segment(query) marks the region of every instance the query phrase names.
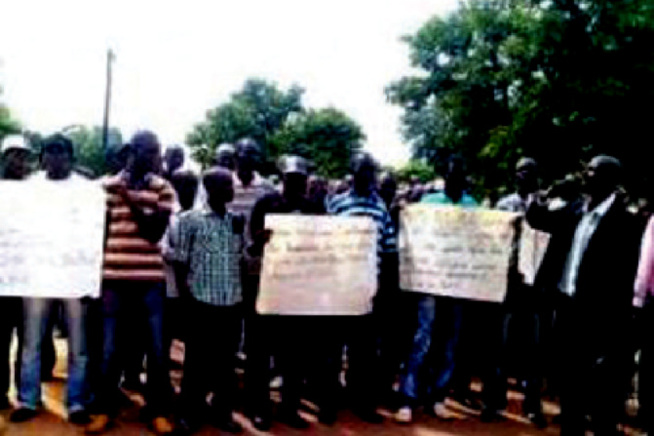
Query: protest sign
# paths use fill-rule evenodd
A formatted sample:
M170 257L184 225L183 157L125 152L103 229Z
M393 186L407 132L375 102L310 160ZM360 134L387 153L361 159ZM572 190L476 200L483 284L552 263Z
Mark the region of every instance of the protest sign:
M536 274L543 259L549 243L550 235L532 228L530 225L523 220L521 234L518 256L518 270L523 275L525 284L533 285L535 280Z
M267 215L266 228L272 230L272 237L265 249L263 261L259 294L256 306L258 312L262 314L297 315L362 315L370 312L372 308L372 299L377 289L377 229L372 219L360 217L308 216L292 215Z
M90 181L60 182L33 180L22 182L0 181L0 197L2 204L0 215L0 296L40 297L45 298L77 298L85 296L98 297L100 292L101 271L103 251L105 215L105 194L100 186Z
M513 222L516 217L514 213L476 209L464 209L456 207L435 207L431 205L413 205L405 209L401 215L400 238L400 286L405 290L473 300L499 302L504 300L507 284L509 261L514 233Z

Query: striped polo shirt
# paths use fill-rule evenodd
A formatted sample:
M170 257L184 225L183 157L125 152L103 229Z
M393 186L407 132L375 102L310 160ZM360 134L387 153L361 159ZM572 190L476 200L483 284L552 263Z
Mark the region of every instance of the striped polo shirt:
M140 236L137 225L129 207L117 192L118 185L125 184L125 172L104 180L103 185L107 193L107 238L104 257L103 274L103 280L123 280L156 282L165 280L164 265L160 246L149 241ZM128 194L136 204L146 212L156 210L173 211L175 198L174 190L166 180L158 176L151 176L146 183L146 188L139 190L128 190Z
M397 251L397 247L395 227L385 204L381 198L377 193L373 192L368 196L364 197L358 195L352 190L331 198L327 203L327 212L332 215L347 216L362 216L372 218L376 225L378 232L378 253L393 253Z

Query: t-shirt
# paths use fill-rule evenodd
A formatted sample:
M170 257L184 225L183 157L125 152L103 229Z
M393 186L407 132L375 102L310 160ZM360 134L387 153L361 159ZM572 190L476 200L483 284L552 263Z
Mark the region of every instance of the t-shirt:
M119 186L126 183L126 174L122 172L117 175L108 178L103 181L103 185L107 193L107 238L104 257L103 274L103 280L122 280L156 282L163 282L165 278L161 249L159 245L151 242L141 236L137 223L128 206L117 192ZM159 176L154 175L149 177L144 188L139 190L128 190L128 194L135 203L146 212L157 210L173 212L175 195L173 188L167 181Z

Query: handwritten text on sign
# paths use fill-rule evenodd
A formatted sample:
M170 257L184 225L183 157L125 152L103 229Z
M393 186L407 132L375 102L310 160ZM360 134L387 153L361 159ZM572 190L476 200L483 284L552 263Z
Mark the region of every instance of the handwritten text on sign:
M506 291L509 260L514 232L512 223L516 216L512 213L487 210L469 210L453 207L437 207L426 205L413 205L402 212L400 231L400 279L402 289L412 291L474 300L500 302L504 300Z
M0 296L20 296L54 298L76 298L86 296L99 297L104 231L105 209L105 196L101 187L90 181L68 182L32 181L21 182L0 182L0 197L2 204L0 215Z
M271 240L265 249L257 307L257 311L262 314L301 315L362 315L371 311L372 299L377 289L377 232L374 222L367 218L285 215L267 215L265 227L273 231Z

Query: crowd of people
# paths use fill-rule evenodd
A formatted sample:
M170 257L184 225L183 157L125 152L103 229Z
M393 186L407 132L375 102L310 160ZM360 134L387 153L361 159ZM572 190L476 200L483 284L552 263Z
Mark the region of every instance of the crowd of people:
M299 412L304 397L315 404L320 423L334 425L340 409L347 406L364 422L381 423L380 405L395 410L394 420L408 424L421 409L443 420L457 419L445 398L479 409L484 423L502 420L510 376L524 393L523 412L540 429L548 425L540 400L545 388L560 397L562 435L618 434L635 369L634 356L640 350L639 396L643 428L654 429L654 350L645 333L650 329L654 270L654 224L631 212L620 184L622 169L618 159L597 155L585 168L581 193L564 184L540 190L537 161L522 157L515 167L516 192L497 201L496 209L518 213L530 226L552 235L534 283L528 284L518 268L519 225L510 264L506 300L499 304L401 291L397 240L401 209L410 203L475 209L483 207L467 191L466 162L456 157L449 160L443 186L398 190L398 183L390 172L378 177L379 167L367 152L354 155L349 178L334 184L312 174L310 163L295 155L281 159L279 186L257 173L261 149L250 139L218 146L213 165L200 176L184 168L184 150L170 146L163 155L157 135L142 130L112 160L113 173L100 180L107 196L101 299L0 298L0 410L13 407L8 397L10 383L10 343L15 331L18 342L14 379L17 397L10 419L16 423L31 421L42 409L41 384L52 370L52 320L60 313L68 340L68 419L92 434L102 434L113 424L123 404L122 388L141 388L147 404L143 412L155 434L194 433L207 423L234 434L243 430L232 414L239 407L259 431L269 430L275 419L300 430L311 425ZM255 308L262 260L272 232L264 224L269 213L371 217L378 231L378 289L371 314L356 316L286 316L258 314ZM92 182L75 171L74 143L57 133L44 141L38 159L40 170L32 173L33 151L21 136L6 137L1 148L3 181L28 183L35 178L65 186ZM183 377L179 393L170 381L172 341L184 342ZM270 395L271 380L281 375L281 402L275 407ZM471 390L472 377L481 378L481 403L477 404ZM10 213L10 205L3 204L2 213ZM145 386L139 376L146 369Z

